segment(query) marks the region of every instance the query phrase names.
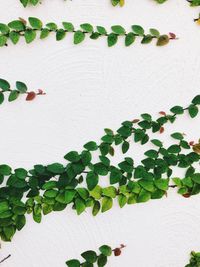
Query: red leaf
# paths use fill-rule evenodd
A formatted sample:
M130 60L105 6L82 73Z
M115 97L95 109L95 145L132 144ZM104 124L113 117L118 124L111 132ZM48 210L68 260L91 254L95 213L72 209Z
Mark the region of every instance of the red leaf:
M115 250L114 248L114 255L116 256L120 256L121 254L121 249L120 248L116 248Z
M159 114L165 116L166 116L166 112L162 111L160 111Z
M186 198L189 198L191 195L188 193L181 195Z
M135 119L131 121L134 123L136 123L140 121L139 119Z
M42 89L38 89L38 91L37 95L45 95L46 94Z
M171 39L176 39L176 34L175 34L171 32L170 31L169 35Z
M164 127L161 127L160 129L160 133L161 135L164 131Z
M28 92L26 99L26 101L31 101L36 97L36 93L32 91L30 92Z

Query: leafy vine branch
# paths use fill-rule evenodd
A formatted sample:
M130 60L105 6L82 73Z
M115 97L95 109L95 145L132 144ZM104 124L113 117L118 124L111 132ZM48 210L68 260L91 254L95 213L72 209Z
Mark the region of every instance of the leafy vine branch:
M27 86L25 83L18 81L17 81L14 89L11 89L10 83L4 79L1 79L0 77L0 105L4 102L6 93L7 94L9 94L8 97L8 101L11 102L15 101L21 95L26 95L26 101L31 101L36 98L37 95L44 95L46 94L42 91L44 90L39 89L38 92L30 91L29 92Z
M116 256L120 256L122 251L122 250L125 246L123 244L113 250L110 246L106 245L102 245L99 249L99 254L92 250L89 250L82 253L81 255L84 260L84 262L82 263L77 259L72 259L67 261L66 264L69 267L93 267L96 262L96 264L98 267L102 267L106 265L107 265L108 260L108 256L109 257L113 254Z
M169 122L173 123L179 115L187 112L191 118L196 117L199 111L200 99L200 95L197 95L188 107L176 106L172 107L169 114L163 111L160 112L160 117L154 120L150 114L145 113L141 115L141 118L123 122L115 134L111 129L106 128L100 144L93 141L86 143L82 152L72 151L68 152L64 157L67 162L66 166L60 163L53 163L46 166L38 164L28 171L23 168L18 168L14 170L9 166L5 164L0 165L0 205L0 235L3 240L10 241L17 230L21 230L26 223L26 214L32 214L35 221L40 224L42 217L42 213L45 215L54 211L59 211L63 210L70 205L79 215L85 211L88 207L92 208L92 212L94 216L100 212L105 212L111 209L113 205L113 201L116 197L121 208L128 204L146 202L152 199L160 199L167 194L168 189L178 188L178 193L186 197L200 193L200 176L193 165L199 162L200 158L200 144L192 142L186 141L184 134L177 132L170 135L176 142L167 147L158 139L151 139L148 133L150 130L154 133L158 132L163 133L165 124ZM131 140L142 145L150 141L155 148L145 151L145 157L138 166L135 164L133 158L127 157L117 165L112 165L110 157L114 156L116 146L120 146L122 154L126 154L129 150ZM184 178L170 178L175 168L187 169ZM109 187L100 187L100 177L109 176ZM99 155L99 160L93 160L93 152ZM79 185L83 183L83 187Z
M200 267L200 252L196 252L192 251L191 253L191 257L189 262L190 263L185 266L186 267Z
M48 23L44 26L41 20L37 18L31 17L28 20L30 25L23 19L11 21L8 25L0 23L0 47L7 46L9 39L13 44L17 44L22 37L24 38L27 44L32 43L36 38L39 32L39 39L44 39L48 37L50 33L54 33L56 36L56 40L60 41L64 39L68 33L73 33L73 40L74 44L78 44L84 41L86 36L88 35L90 39L96 40L101 37L105 37L107 39L107 43L108 47L114 46L118 41L119 37L125 37L125 46L129 46L133 44L137 38L143 44L147 44L151 42L155 39L157 46L162 46L168 44L170 40L176 39L175 33L163 34L161 35L157 29L150 29L149 33L145 33L145 31L141 26L137 25L133 25L131 31L127 32L123 27L119 25L115 25L111 27L112 32L108 32L103 26L97 26L95 29L90 23L85 23L80 25L80 29L76 29L72 23L68 22L62 22L62 28L59 27L53 22Z

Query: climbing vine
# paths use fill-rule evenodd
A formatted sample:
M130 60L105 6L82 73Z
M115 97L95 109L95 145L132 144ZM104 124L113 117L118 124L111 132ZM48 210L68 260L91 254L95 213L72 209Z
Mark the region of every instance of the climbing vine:
M85 261L81 263L78 259L67 260L66 264L69 267L90 267L95 265L93 264L97 264L94 266L102 267L106 265L107 265L108 259L113 253L115 257L116 256L120 256L122 250L125 246L123 244L113 250L110 246L106 245L101 245L103 246L99 247L99 254L98 254L94 251L91 250L83 252L81 255L84 260Z
M57 41L63 40L69 33L73 34L73 40L74 44L79 44L85 40L86 36L89 36L89 38L95 40L101 37L105 37L107 39L107 43L108 47L112 47L117 43L120 38L124 38L125 46L129 46L133 44L137 39L143 44L147 44L155 40L157 46L162 46L168 44L170 40L176 39L176 35L172 33L166 34L160 34L157 29L150 29L149 33L145 33L145 30L139 25L134 25L131 27L131 31L126 32L126 31L123 27L119 25L115 25L111 27L112 32L108 32L104 27L100 26L94 27L88 23L81 24L79 29L75 29L74 25L69 22L62 22L62 27L59 27L53 22L48 23L44 26L41 20L37 18L31 17L28 20L28 22L22 19L12 21L7 25L0 22L0 47L7 46L9 41L16 45L19 42L20 38L24 38L27 44L32 43L36 38L38 33L40 39L44 39L48 37L50 33L54 33Z
M0 79L0 105L4 103L5 99L5 95L8 95L8 101L11 102L17 100L20 95L26 95L26 101L31 101L36 98L37 95L43 95L45 94L42 89L38 89L38 92L30 91L28 91L28 88L26 84L22 82L18 81L16 82L15 87L14 89L11 89L10 83L4 79Z
M2 184L0 191L0 235L3 240L10 241L17 230L21 230L24 226L26 222L26 214L32 214L35 221L40 224L42 218L42 214L46 215L54 211L61 211L71 204L73 209L75 209L78 215L82 213L90 207L94 216L100 212L105 212L111 209L116 197L121 208L125 205L146 202L152 199L159 199L166 195L168 188L178 188L178 193L185 197L189 197L200 192L200 175L192 165L200 161L199 148L199 144L186 140L184 134L175 131L171 136L174 141L169 147L165 147L162 141L158 139L151 139L148 133L150 131L163 133L165 124L169 122L174 123L177 117L187 111L191 118L196 117L199 111L200 100L200 96L196 96L188 107L176 106L172 107L169 114L163 111L160 112L160 117L154 121L150 114L145 113L141 115L141 118L123 122L115 134L111 129L106 128L100 144L90 141L85 144L82 152L72 151L68 152L64 157L67 162L66 166L60 163L53 163L46 166L38 164L28 171L23 168L18 168L14 170L9 166L5 164L0 165L0 184ZM130 147L131 140L142 145L150 141L155 148L145 151L145 157L139 165L134 164L134 159L130 157L126 157L116 165L111 164L111 160L115 153L115 147L120 145L122 154L126 154ZM186 172L184 178L172 178L174 168L185 168ZM103 188L100 184L100 177L109 176L109 186ZM99 155L99 161L93 159L93 152Z
M200 253L198 252L196 252L192 251L191 253L191 257L189 262L190 263L185 266L186 267L200 267Z

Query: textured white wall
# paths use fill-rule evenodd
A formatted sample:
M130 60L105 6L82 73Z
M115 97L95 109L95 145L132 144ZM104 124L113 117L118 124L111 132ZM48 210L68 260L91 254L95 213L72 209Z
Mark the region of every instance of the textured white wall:
M28 103L21 99L15 103L2 105L0 113L1 136L0 141L0 162L10 164L14 167L20 166L30 168L37 163L63 162L63 155L70 150L80 150L83 144L92 139L97 141L103 133L103 128L108 127L116 129L123 120L135 118L141 113L148 112L156 115L156 111L165 110L176 104L187 105L193 96L199 93L200 83L199 75L200 67L199 49L200 45L200 28L191 21L198 13L198 8L192 9L182 0L169 1L163 6L156 5L150 0L128 0L124 9L111 7L108 0L77 0L65 2L61 0L43 0L43 4L35 8L23 9L17 0L0 1L0 21L5 22L21 17L36 16L47 22L51 20L58 22L71 21L76 25L85 22L107 26L115 24L123 24L127 29L133 24L140 24L147 28L156 27L162 32L176 32L180 39L160 49L152 44L144 46L138 44L126 49L121 42L113 48L107 48L105 39L95 41L89 40L76 47L72 44L72 37L68 36L64 41L57 43L53 37L27 45L22 42L18 45L0 49L0 76L14 83L17 79L28 83L31 89L43 88L48 94L44 97L38 97L36 101ZM93 218L89 211L79 217L70 209L49 215L38 226L30 217L25 228L16 234L11 244L2 243L0 259L10 253L12 257L1 265L7 267L56 267L63 266L66 259L77 257L85 250L97 248L104 243L116 246L122 243L128 244L121 257L111 259L108 266L123 267L182 267L188 262L188 255L191 249L200 250L200 215L199 196L184 200L174 192L170 192L168 198L134 206L128 206L120 210L117 205L109 212ZM178 119L176 125L167 127L166 136L176 130L188 133L188 139L198 140L200 118L192 120L185 116ZM131 155L141 155L140 146L134 146Z

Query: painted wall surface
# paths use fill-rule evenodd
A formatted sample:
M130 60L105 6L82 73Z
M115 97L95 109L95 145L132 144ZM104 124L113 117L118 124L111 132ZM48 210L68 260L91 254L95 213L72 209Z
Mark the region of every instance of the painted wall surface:
M0 162L10 164L14 167L24 167L29 168L38 163L48 164L54 162L64 162L63 156L70 150L80 150L85 143L90 140L98 141L106 127L117 129L122 121L137 118L140 113L148 112L156 116L160 110L167 110L175 104L187 105L194 96L200 92L200 28L192 22L198 14L198 8L190 8L184 0L170 0L164 5L157 5L150 0L127 0L124 8L113 8L108 0L76 0L72 1L52 0L45 0L38 7L25 9L15 0L0 0L0 21L5 23L20 17L26 18L30 16L40 17L44 22L54 22L71 21L77 26L84 22L106 26L120 24L129 29L132 24L139 24L147 28L157 27L162 33L175 32L179 39L160 49L153 44L141 46L137 41L133 47L125 48L122 40L113 48L107 48L105 38L94 41L88 39L78 46L73 46L71 34L64 40L58 43L53 35L44 41L38 40L27 46L22 40L17 46L12 45L0 49L0 76L12 82L19 80L26 82L31 89L43 88L47 94L30 103L25 102L23 97L15 103L3 105L0 109ZM186 200L170 190L167 198L157 201L126 207L120 209L117 205L109 212L93 218L89 210L79 217L70 209L46 216L39 226L29 217L26 227L15 235L12 243L1 243L0 259L11 253L12 257L4 263L1 267L62 267L67 259L78 257L80 253L88 249L96 249L104 243L114 247L122 243L128 244L120 258L111 258L108 267L182 267L188 262L190 250L200 250L200 212L199 195ZM172 140L168 136L174 131L186 132L189 140L199 140L200 118L192 120L186 115L179 118L174 126L168 125L165 132L165 143L167 144ZM129 154L138 162L144 151L139 145L134 145ZM122 158L117 155L115 162Z

